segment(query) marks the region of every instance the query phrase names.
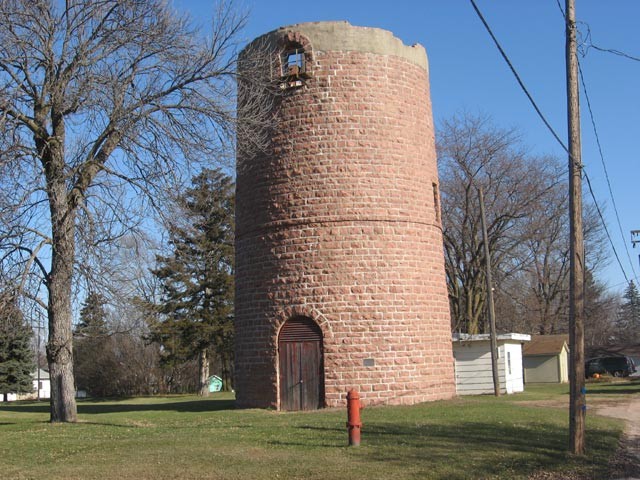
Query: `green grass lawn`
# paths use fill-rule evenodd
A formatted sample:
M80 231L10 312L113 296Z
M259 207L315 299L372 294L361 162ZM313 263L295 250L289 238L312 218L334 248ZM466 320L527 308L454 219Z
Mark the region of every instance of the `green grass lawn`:
M607 376L604 376L597 380L595 379L591 379L587 380L587 392L590 397L594 399L607 399L615 396L619 398L624 395L640 393L640 377L630 377L621 379Z
M308 413L281 413L263 410L235 410L230 394L217 394L207 399L190 396L179 396L79 402L79 422L75 424L48 424L48 405L35 403L0 404L0 473L1 478L109 479L428 479L525 478L536 471L579 472L587 478L605 478L608 459L615 449L622 427L621 422L588 416L588 455L583 459L573 459L566 454L568 439L567 414L563 409L538 407L529 402L564 397L567 386L529 388L527 393L505 397L467 397L451 401L430 403L409 407L373 407L363 410L362 446L347 448L346 410L325 410Z

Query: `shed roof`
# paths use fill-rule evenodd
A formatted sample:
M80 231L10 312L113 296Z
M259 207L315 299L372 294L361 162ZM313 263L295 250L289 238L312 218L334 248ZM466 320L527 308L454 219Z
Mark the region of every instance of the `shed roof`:
M45 371L47 370L39 369L40 376L39 374L40 381L41 380L49 380L50 378L49 372ZM34 379L38 378L38 371L35 371L31 373L31 374Z
M490 334L475 334L473 335L461 333L454 333L452 337L453 342L461 342L490 341ZM496 335L496 341L507 341L526 342L531 340L531 336L527 334L511 333L505 333Z
M564 334L559 334L555 335L534 335L529 343L525 345L523 353L525 355L556 355L560 353L565 345L568 349L568 335Z

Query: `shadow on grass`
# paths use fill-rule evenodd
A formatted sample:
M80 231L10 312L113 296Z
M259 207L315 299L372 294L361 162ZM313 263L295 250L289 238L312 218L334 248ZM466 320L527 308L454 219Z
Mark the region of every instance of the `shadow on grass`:
M387 425L382 427L371 426L366 434L372 444L398 445L395 447L380 449L373 460L388 463L421 462L419 476L428 474L432 463L449 465L450 473L444 474L439 478L468 478L469 473L475 478L485 478L497 475L506 479L511 471L514 476L531 474L538 470L557 470L570 464L570 458L567 453L568 433L565 427L542 425L524 427L516 425L475 422L467 422L454 428L435 425L410 428L408 432L403 428ZM601 451L606 449L602 445L616 445L617 436L615 432L598 431L590 433L589 440L591 445ZM605 471L601 458L586 457L584 463L587 468ZM457 460L452 457L452 452L460 452ZM451 462L460 462L453 466Z
M415 478L459 479L468 478L508 478L512 476L529 475L539 470L552 471L569 467L584 471L589 478L605 478L608 451L615 447L618 437L615 431L595 430L588 433L588 447L595 452L601 452L599 456L587 456L582 459L572 459L567 450L569 440L567 427L544 424L524 426L477 422L466 422L455 426L432 424L417 425L378 423L366 423L362 430L362 449L353 451L367 456L369 460L387 465L410 466ZM304 425L297 428L310 432L316 439L312 442L307 438L270 442L274 445L328 448L347 447L347 429Z
M234 400L230 399L222 399L180 400L176 399L175 401L146 403L133 402L130 400L104 400L78 401L78 413L91 415L96 414L153 411L198 412L205 412L229 410L235 410ZM35 404L31 403L23 404L13 403L0 405L0 411L9 411L25 413L48 413L50 410L49 404Z
M50 411L49 403L41 403L36 404L32 403L27 403L18 401L14 402L7 403L0 405L0 412L7 411L17 412L22 413L46 413Z
M640 389L614 389L598 388L596 389L587 389L587 395L592 394L607 394L611 395L624 394L640 394Z
M595 383L587 384L587 394L608 394L612 395L619 394L640 394L640 379L634 378L635 379L620 383Z

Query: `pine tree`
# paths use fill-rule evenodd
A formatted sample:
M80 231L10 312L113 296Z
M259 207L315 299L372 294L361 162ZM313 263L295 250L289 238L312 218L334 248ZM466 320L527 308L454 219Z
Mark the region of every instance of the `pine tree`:
M82 336L93 337L104 335L108 332L105 308L106 299L101 294L93 292L89 292L84 302L80 312L80 320L75 329L74 334Z
M183 218L181 222L176 221L168 226L169 240L172 251L170 255L157 257L158 268L152 272L160 280L162 291L162 303L156 306L157 319L151 326L151 338L163 345L165 363L178 362L199 357L199 393L204 396L208 393L206 382L208 376L209 352L216 355L225 385L229 384L233 351L233 275L234 185L231 178L217 170L205 169L192 179L192 187L186 190L178 201Z
M634 282L630 281L623 295L623 302L618 313L618 327L622 336L631 341L637 341L640 336L640 294Z
M92 396L104 396L105 392L104 386L108 383L108 378L114 374L113 361L113 355L110 349L110 339L108 335L109 331L106 319L105 304L106 300L103 295L95 292L89 292L84 301L80 313L80 319L74 330L74 378L77 388L85 390Z
M31 343L33 332L31 328L25 324L23 316L15 301L15 297L8 295L3 295L0 301L0 394L4 394L5 400L8 393L29 393L33 391L33 379L32 375L36 367L34 359L34 354Z
M584 339L586 347L602 346L615 340L617 296L608 292L606 286L595 277L592 270L587 268L585 271L585 306L584 329Z

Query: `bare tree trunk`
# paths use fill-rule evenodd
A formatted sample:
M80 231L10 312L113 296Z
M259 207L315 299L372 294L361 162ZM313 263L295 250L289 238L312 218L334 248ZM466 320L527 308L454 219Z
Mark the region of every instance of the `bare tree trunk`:
M472 296L470 288L466 288L466 308L467 328L467 332L472 335L473 335L478 333L478 327L473 314L472 302Z
M72 338L72 321L71 294L75 254L75 244L74 231L75 215L73 209L69 208L66 187L63 180L49 182L49 193L52 228L52 261L48 284L49 297L48 304L49 334L47 348L47 358L50 371L51 391L51 422L75 422L77 418L73 369ZM48 165L50 169L55 169L55 154L51 154L53 161ZM57 172L47 172L55 178ZM58 178L64 178L61 174Z
M198 362L199 360L199 389L198 394L201 396L209 396L209 391L207 379L209 378L209 362L208 358L207 349L203 348L199 353Z
M223 390L231 392L234 391L234 382L233 384L234 376L234 366L233 355L225 354L223 357L223 377Z

